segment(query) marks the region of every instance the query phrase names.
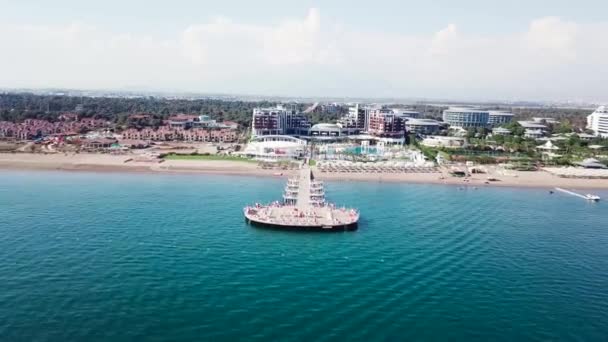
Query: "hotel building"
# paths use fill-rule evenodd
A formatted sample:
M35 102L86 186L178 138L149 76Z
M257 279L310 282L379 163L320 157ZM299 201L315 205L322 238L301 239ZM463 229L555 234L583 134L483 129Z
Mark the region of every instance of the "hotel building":
M452 127L456 127L465 129L470 128L488 128L504 124L512 121L513 117L512 113L501 111L493 111L472 107L451 107L443 112L443 121L450 125Z
M309 135L317 140L340 140L340 138L346 138L348 134L347 129L343 128L338 124L324 123L319 123L311 127L309 131Z
M280 135L268 135L264 136L253 137L244 150L238 154L254 158L269 160L300 159L303 158L306 152L306 141L295 137Z
M430 135L437 134L441 128L441 123L438 121L430 119L426 119L408 118L405 124L406 129L408 133L411 133L425 135Z
M587 128L593 131L596 136L600 136L605 138L608 137L608 107L604 106L600 106L599 108L595 110L592 114L587 117Z
M421 117L421 113L417 111L410 110L404 109L392 109L392 111L396 114L406 118L419 118Z
M348 135L358 134L367 131L368 127L369 109L360 107L357 103L356 105L349 107L349 112L338 120L338 125L344 129Z
M311 124L307 116L303 114L294 112L288 112L285 117L284 134L291 135L300 136L304 136L308 135L308 132L311 126Z
M401 116L396 114L390 109L384 108L374 109L370 110L369 118L368 133L382 141L389 143L404 143L405 139L405 121L406 119Z
M279 106L275 108L253 108L252 129L252 136L276 135L280 135L284 133L284 123L287 112L283 107Z
M489 111L488 124L489 126L494 127L502 125L510 122L513 120L514 114L509 112L503 111Z
M487 127L489 122L489 112L485 110L477 109L470 107L451 107L443 112L443 121L447 123L452 127L457 127L465 129L470 128Z
M293 110L287 110L282 106L278 106L273 108L254 108L252 120L252 137L271 135L307 135L311 126L310 122L306 116Z

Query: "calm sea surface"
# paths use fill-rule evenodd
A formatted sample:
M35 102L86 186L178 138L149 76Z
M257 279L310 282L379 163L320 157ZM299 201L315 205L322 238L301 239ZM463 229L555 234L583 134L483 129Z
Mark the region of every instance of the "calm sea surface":
M559 340L608 341L608 202L593 204L574 197L538 189L472 189L464 191L447 186L358 183L328 183L327 188L331 201L360 208L363 217L358 232L330 234L281 232L256 229L245 225L240 209L247 204L279 199L285 180L242 177L38 172L0 172L0 341L178 341L291 340L310 341L453 340L474 341ZM593 191L607 199L608 192Z

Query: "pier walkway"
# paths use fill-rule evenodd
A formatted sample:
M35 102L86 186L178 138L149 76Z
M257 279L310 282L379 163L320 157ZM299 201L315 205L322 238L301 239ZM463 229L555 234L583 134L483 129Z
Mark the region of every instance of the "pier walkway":
M311 172L310 167L305 163L300 170L298 176L299 185L296 206L301 209L305 209L310 207L310 200Z

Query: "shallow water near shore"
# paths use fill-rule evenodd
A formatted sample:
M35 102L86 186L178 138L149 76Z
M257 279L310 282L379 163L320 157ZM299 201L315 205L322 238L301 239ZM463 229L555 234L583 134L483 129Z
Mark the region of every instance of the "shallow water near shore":
M0 336L2 340L73 341L123 341L143 339L159 341L247 340L506 340L606 340L608 333L608 191L593 191L605 200L594 204L575 197L540 189L486 188L461 190L455 186L361 182L329 182L326 186L327 195L334 203L360 209L362 218L357 232L335 234L283 232L247 227L240 211L247 204L279 200L285 179L206 175L191 175L1 171L0 176L0 285Z

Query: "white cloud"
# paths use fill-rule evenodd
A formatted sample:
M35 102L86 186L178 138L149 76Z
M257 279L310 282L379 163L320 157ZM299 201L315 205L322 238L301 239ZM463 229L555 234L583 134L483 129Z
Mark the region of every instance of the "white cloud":
M457 25L451 24L445 28L437 32L434 36L431 42L431 48L430 50L431 54L435 54L439 55L448 53L449 49L453 47L455 43L457 43L459 38L456 26Z
M556 17L547 17L532 21L525 38L532 48L545 49L555 53L565 53L570 55L574 46L578 30L577 24L570 22L565 22Z
M218 17L205 23L191 25L172 37L162 39L76 24L60 26L20 25L0 25L0 86L46 86L100 88L119 88L127 86L212 92L288 94L297 95L467 97L472 98L607 98L601 85L608 78L608 47L599 39L608 35L608 23L581 24L550 17L534 20L520 32L499 35L475 34L460 31L454 23L433 33L415 35L358 31L340 28L339 23L324 23L319 9L311 9L303 18L288 18L277 23L255 25L235 22L226 17Z

